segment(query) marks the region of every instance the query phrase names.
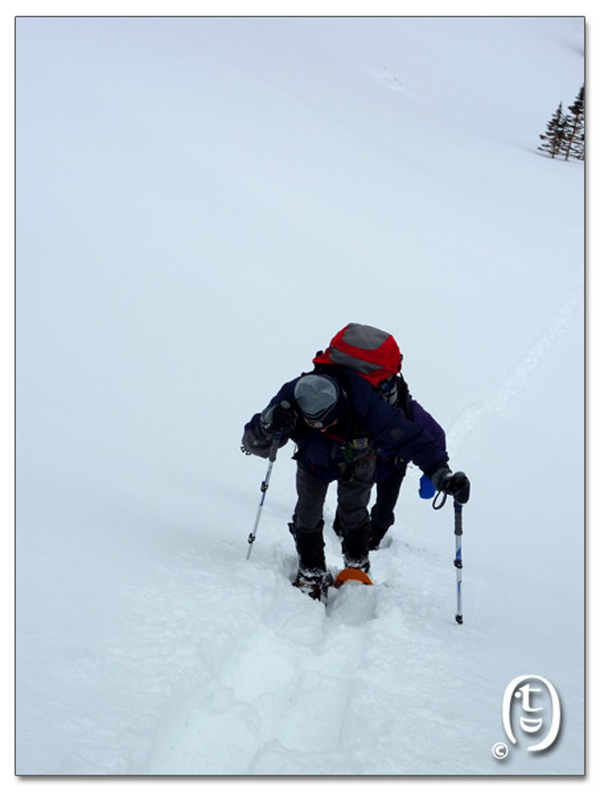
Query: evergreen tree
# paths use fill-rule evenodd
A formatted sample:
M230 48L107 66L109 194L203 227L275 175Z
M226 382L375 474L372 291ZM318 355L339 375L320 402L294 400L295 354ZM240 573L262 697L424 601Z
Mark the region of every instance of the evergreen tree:
M572 156L578 159L584 160L584 137L585 115L585 97L584 86L582 86L577 97L574 102L569 108L570 114L566 118L564 146L564 150L565 160Z
M538 136L543 142L537 149L550 153L551 158L555 158L563 149L565 134L566 118L563 112L561 101L556 111L547 125L546 134Z

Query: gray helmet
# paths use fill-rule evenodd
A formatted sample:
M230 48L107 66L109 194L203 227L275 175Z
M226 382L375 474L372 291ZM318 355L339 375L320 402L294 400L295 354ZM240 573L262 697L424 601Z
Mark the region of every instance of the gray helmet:
M340 415L341 409L340 389L336 381L327 375L309 374L302 377L297 383L294 390L294 396L297 403L307 424L313 428L325 428L335 422Z

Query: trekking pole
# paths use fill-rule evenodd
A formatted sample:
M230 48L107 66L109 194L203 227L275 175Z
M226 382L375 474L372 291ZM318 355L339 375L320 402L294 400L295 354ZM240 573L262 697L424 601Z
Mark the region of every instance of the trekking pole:
M269 462L266 474L260 488L262 493L253 529L248 537L249 546L246 558L249 560L257 532L258 526L262 512L262 508L266 497L266 493L269 485L271 474L278 450L281 435L277 435L274 439L271 445L269 455Z
M455 619L458 624L463 624L462 603L462 535L463 531L462 524L462 511L463 505L454 498L454 523L455 545L455 552L454 565L456 569L457 593L457 610ZM433 501L432 506L435 510L439 510L445 505L447 498L447 492L438 491Z
M462 524L462 505L455 498L454 503L454 529L456 548L454 563L456 569L457 589L457 612L455 618L458 624L463 624L462 603L462 535L463 531Z

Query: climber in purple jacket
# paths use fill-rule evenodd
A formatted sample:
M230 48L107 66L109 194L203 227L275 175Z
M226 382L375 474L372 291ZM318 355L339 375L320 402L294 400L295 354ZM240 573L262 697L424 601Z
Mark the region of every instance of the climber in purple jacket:
M390 527L395 523L394 511L399 496L401 485L406 473L408 462L405 458L395 455L389 455L379 452L376 463L376 501L371 510L371 533L369 543L369 550L376 550ZM400 374L382 383L378 388L389 404L401 411L407 419L426 430L442 449L446 452L446 439L444 430L440 425L410 394L404 377ZM430 490L430 496L435 491L430 479L423 473L421 491Z

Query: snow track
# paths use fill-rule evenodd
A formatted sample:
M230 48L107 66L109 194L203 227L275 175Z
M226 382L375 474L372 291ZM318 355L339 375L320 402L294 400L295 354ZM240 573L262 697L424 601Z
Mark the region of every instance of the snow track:
M339 752L349 701L364 664L370 634L363 627L375 616L377 589L372 587L337 593L329 606L311 600L291 587L288 578L243 564L229 572L228 580L239 580L237 594L248 606L215 630L216 644L206 648L205 677L188 693L159 728L157 743L148 771L156 774L217 773L308 773L316 756L322 754L321 763L324 772L331 766L329 757ZM208 606L198 629L204 635L212 633ZM345 756L342 751L334 764L343 773ZM265 575L270 579L270 598L264 601ZM253 589L251 581L260 573L262 587ZM297 761L306 752L306 762Z
M227 562L208 572L200 566L201 559L190 554L175 576L165 568L155 590L127 590L132 623L139 622L132 638L130 664L139 670L140 700L146 707L154 700L150 744L124 772L163 775L226 774L375 774L419 772L431 761L414 744L412 729L429 710L414 710L413 694L442 696L452 666L447 642L455 632L448 600L443 608L430 589L435 555L397 542L372 557L382 579L372 587L353 585L332 593L328 605L313 601L289 585L294 558L279 549L279 571L268 568L266 560ZM413 559L397 581L385 581L385 576L409 559ZM437 658L433 668L423 669L422 653ZM429 582L425 587L417 582L426 568ZM331 557L338 558L337 547L329 546ZM410 748L410 761L398 746ZM427 630L421 621L426 618L431 623ZM440 728L447 716L438 715Z
M508 372L494 389L492 395L478 403L470 406L464 412L453 424L447 434L448 443L455 453L459 451L468 437L480 426L481 422L495 414L500 414L508 409L510 404L526 389L532 386L536 370L549 359L554 359L553 348L557 342L573 326L574 316L583 318L584 285L578 278L545 331L518 364Z

